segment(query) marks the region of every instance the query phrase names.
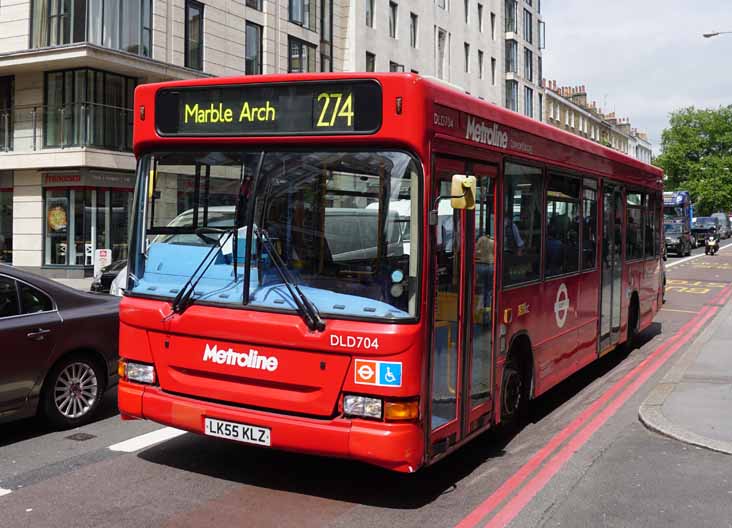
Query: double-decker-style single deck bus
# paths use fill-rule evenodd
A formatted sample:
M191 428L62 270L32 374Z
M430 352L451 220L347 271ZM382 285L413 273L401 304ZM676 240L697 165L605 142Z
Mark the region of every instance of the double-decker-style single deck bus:
M662 171L606 148L416 75L355 73L237 77L143 85L135 90L134 149L138 162L128 281L121 307L119 408L124 419L142 418L190 431L270 448L359 460L396 471L410 472L438 460L497 423L519 421L530 401L649 325L662 302Z

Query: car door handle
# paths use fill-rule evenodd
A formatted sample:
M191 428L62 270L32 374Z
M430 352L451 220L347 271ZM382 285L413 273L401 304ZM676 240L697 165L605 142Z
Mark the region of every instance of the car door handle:
M33 340L40 341L44 340L46 334L50 333L52 331L49 329L38 328L26 334L28 338Z

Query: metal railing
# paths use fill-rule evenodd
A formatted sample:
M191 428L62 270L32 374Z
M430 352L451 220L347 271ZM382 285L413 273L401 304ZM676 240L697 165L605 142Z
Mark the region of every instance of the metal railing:
M73 103L68 105L50 106L21 106L6 110L0 110L0 152L7 151L21 152L48 149L80 147L95 147L108 150L121 151L131 151L133 118L132 109L92 103Z

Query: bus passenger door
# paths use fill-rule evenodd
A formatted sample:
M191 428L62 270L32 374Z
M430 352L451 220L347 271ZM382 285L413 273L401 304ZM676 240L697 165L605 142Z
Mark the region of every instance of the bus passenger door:
M493 217L495 168L489 167L468 167L464 161L442 158L436 158L432 202L439 196L450 196L453 174L475 174L478 182L475 210L452 210L449 198L439 201L436 225L432 226L432 258L434 303L430 371L430 403L427 420L430 425L429 450L431 458L444 452L466 435L487 422L491 406L493 290L492 255L493 249L492 238L482 236L494 233Z
M622 302L622 249L624 206L622 188L616 185L605 183L603 187L603 223L601 257L601 281L600 326L599 354L603 355L618 343L620 333Z
M469 173L477 178L476 209L465 211L466 268L472 277L466 285L471 294L466 295L466 319L465 346L464 407L463 434L468 435L488 423L489 414L492 407L493 339L495 236L495 181L497 174L497 167L474 164L469 169Z

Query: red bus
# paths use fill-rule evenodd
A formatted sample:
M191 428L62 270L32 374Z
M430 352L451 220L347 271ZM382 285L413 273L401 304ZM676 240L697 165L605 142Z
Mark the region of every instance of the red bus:
M437 461L493 425L518 420L529 401L650 325L662 301L662 171L611 150L416 75L357 73L220 78L139 86L135 94L134 148L138 163L128 281L121 307L119 408L124 419L144 418L197 433L283 450L354 459L406 473Z

